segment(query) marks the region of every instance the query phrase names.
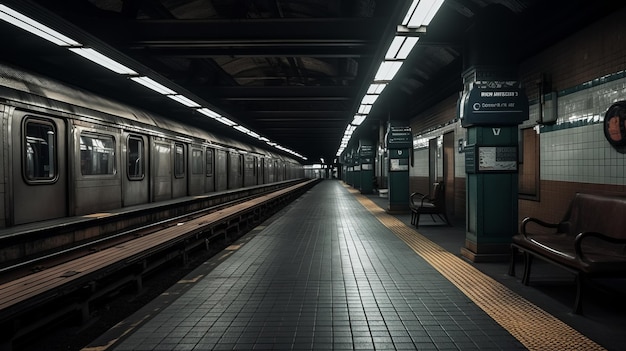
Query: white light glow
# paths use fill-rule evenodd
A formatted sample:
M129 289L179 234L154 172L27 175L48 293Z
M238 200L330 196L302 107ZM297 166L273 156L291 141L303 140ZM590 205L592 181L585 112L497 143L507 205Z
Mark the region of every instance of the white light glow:
M6 6L0 4L0 19L38 36L55 44L61 46L82 46L82 44L38 22L17 12Z
M373 105L379 96L378 94L366 94L363 98L361 102L362 105Z
M428 26L431 21L445 0L414 0L409 9L402 23L404 25L410 28L418 28L422 26Z
M176 94L176 92L158 83L150 78L143 76L139 77L131 77L130 79L152 90L161 94L167 95L172 94Z
M221 115L207 108L200 108L202 109L198 109L197 111L211 118L216 119L221 117Z
M354 125L358 126L362 124L365 120L367 116L365 115L355 115L353 120L351 124Z
M381 94L387 84L377 84L375 83L370 85L367 91L367 94Z
M216 118L216 122L217 121L224 124L228 126L233 126L237 123L225 117L218 117L220 118Z
M375 76L375 81L391 81L395 76L401 67L403 63L400 61L383 61L380 66Z
M200 107L200 104L182 95L165 95L172 99L188 107L193 107L191 108Z
M359 115L360 114L362 114L366 115L370 113L372 106L373 105L365 105L361 104L358 110Z
M405 60L408 56L418 41L419 37L396 36L391 44L389 49L386 54L385 58L388 60Z
M124 74L135 75L138 73L133 70L102 54L91 48L69 48L69 50L93 62L114 72L120 74Z
M235 125L234 127L233 125L233 128L241 132L246 134L250 132L251 131L247 128L243 126L239 125Z

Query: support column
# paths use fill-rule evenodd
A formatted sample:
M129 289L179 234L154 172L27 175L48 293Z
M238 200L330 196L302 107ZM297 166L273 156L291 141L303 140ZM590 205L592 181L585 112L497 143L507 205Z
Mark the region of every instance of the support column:
M360 168L360 185L359 189L362 194L369 194L373 193L374 169L374 147L371 141L366 139L361 139L359 142L359 147L358 151Z
M386 143L388 151L389 162L388 167L389 172L388 189L388 207L386 211L389 213L407 213L409 209L409 157L412 146L412 140L411 127L395 125L390 121L386 137Z

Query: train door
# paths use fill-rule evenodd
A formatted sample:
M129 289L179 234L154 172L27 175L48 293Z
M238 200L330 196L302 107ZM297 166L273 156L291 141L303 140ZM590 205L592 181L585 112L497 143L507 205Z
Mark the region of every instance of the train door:
M172 182L172 196L175 198L185 196L187 195L187 179L186 154L187 150L185 145L181 143L174 143L174 158L173 162L174 168L174 172Z
M206 148L205 153L205 192L211 192L215 191L215 174L214 169L215 171L214 162L214 149L210 148Z
M453 132L449 132L443 135L443 174L444 188L446 203L446 209L454 214L455 204L455 154L456 150L455 145L455 138Z
M266 161L265 157L261 157L260 160L260 178L261 176L260 184L266 184L268 180L268 177L266 167L265 165Z
M68 196L67 131L65 121L58 118L37 116L15 110L12 122L11 150L12 156L12 202L10 217L11 224L22 224L37 221L63 217L67 216L69 211Z
M228 183L227 185L228 189L236 189L242 187L243 183L243 164L242 155L235 151L228 152Z
M189 148L189 163L188 186L188 191L189 195L197 195L205 193L205 183L206 179L205 164L204 147L191 145Z
M228 189L228 177L227 156L227 152L224 150L216 150L215 168L216 182L216 191L222 191Z
M154 140L151 154L152 156L152 167L151 174L153 175L152 198L154 202L171 199L172 195L172 147L171 143L160 138L155 138Z
M148 139L146 136L129 133L125 133L123 137L126 146L122 153L122 163L124 166L122 178L123 206L130 206L149 202L149 174L147 174L148 164Z

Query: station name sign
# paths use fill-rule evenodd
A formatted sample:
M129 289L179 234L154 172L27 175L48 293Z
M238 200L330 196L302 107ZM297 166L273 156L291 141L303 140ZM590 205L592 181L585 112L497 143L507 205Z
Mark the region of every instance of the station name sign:
M410 127L398 127L392 126L389 130L387 137L387 148L412 148L412 133Z
M476 125L516 125L521 123L529 118L528 107L528 100L518 81L478 81L470 85L470 88L463 93L459 101L459 116L462 122L462 126L465 127Z

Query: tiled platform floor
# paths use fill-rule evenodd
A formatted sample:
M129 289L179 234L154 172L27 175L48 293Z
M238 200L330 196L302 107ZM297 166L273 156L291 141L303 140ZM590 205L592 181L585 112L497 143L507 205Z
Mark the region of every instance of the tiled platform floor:
M174 289L118 327L121 337L114 339L103 337L92 344L90 349L106 349L105 342L116 350L258 350L504 350L527 349L524 345L395 234L357 200L356 196L338 181L324 181L266 223L249 234L245 240L232 246L230 252L203 265L182 282L186 289ZM402 230L415 230L401 223Z

